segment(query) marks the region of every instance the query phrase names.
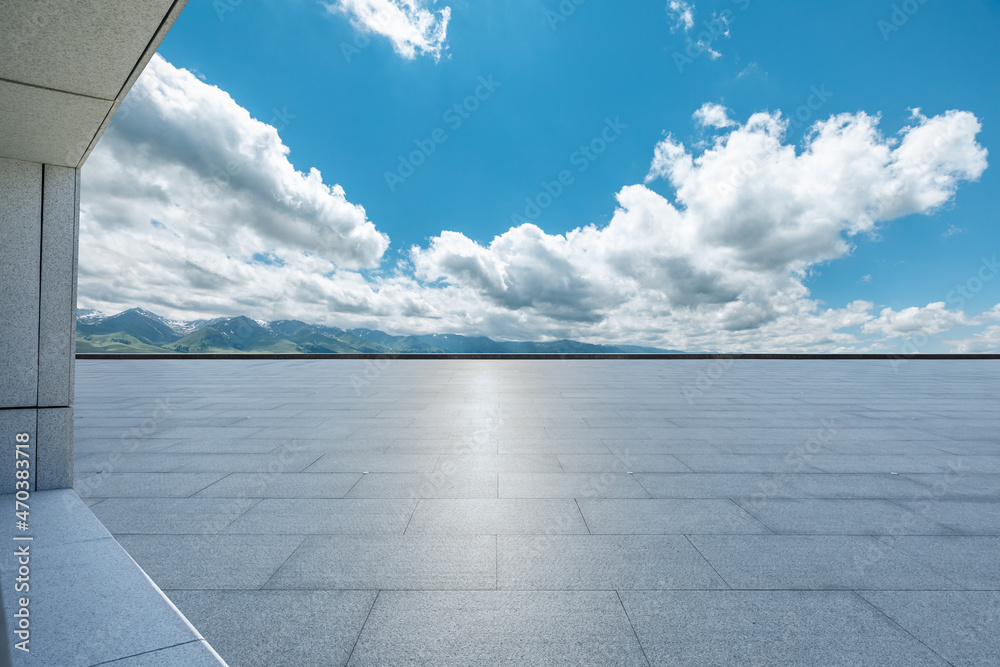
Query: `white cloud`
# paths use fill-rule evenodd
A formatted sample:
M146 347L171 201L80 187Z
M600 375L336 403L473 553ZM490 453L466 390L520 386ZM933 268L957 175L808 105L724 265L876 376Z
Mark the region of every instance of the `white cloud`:
M825 340L827 345L859 343L853 335L837 333L834 327L860 326L874 317L858 306L819 313L803 282L814 265L849 254L851 236L874 231L879 223L911 213L928 213L950 200L961 181L978 178L985 166L985 152L974 140L979 124L971 113L952 112L930 119L922 117L892 140L878 133L878 118L861 113L839 115L815 124L802 150L783 142L788 123L778 114L760 113L715 140L711 147L696 156L670 135L656 146L647 182L665 179L676 193L676 203L641 185L626 186L618 194L619 208L606 228L583 227L563 235L549 235L532 225L516 226L484 247L453 231L435 238L428 249L411 250L418 279L441 280L536 321L551 312L588 330L624 331L631 327L663 332L669 340L693 343L709 333L715 344L737 347L751 341L786 341L800 347L807 340ZM870 329L892 337L910 314L906 310L894 322ZM935 151L913 151L914 145L934 143L938 135L944 138Z
M700 125L705 127L724 128L737 125L737 123L728 117L728 109L721 105L715 103L707 102L693 114L694 120Z
M726 12L719 13L713 12L710 25L717 26L722 26L714 28L716 30L725 38L729 38L731 35L729 14Z
M713 40L707 39L702 39L695 44L699 51L707 54L712 61L716 60L721 57L721 53L712 47Z
M693 5L683 0L669 0L667 7L667 11L674 23L671 29L672 32L682 29L686 32L693 28L695 19L694 16L695 9Z
M866 333L877 333L886 338L908 337L916 335L933 336L960 326L965 326L971 323L962 311L951 311L947 309L944 302L935 302L923 307L910 307L897 312L888 307L882 310L878 318L865 323L861 329Z
M692 37L691 32L695 25L695 8L693 4L682 0L671 0L667 6L667 12L673 22L670 30L672 34L682 29L686 36L686 53L689 58L696 57L701 54L707 54L712 61L716 60L723 55L715 48L716 42L722 38L730 38L732 14L729 10L712 13L711 20L703 22L705 28ZM675 59L679 57L683 63L683 56L677 52Z
M955 224L950 224L947 230L941 234L942 238L948 238L955 235L963 233L965 230L954 225Z
M767 73L761 71L757 62L751 62L750 64L737 74L737 79L742 79L750 75L756 74L767 80Z
M413 59L420 55L428 55L438 61L446 47L447 29L452 10L447 6L437 11L431 8L436 4L436 0L335 0L323 5L332 13L342 13L348 16L352 25L361 32L378 34L390 40L396 53L406 59Z
M987 353L996 353L1000 352L1000 326L995 325L988 327L982 331L964 339L946 341L951 347L951 352L956 353L976 354Z
M692 151L669 135L656 146L646 185L625 185L617 194L618 206L607 226L583 226L564 234L550 234L531 223L512 228L483 245L456 231L442 231L425 246L411 248L400 265L380 270L389 241L337 185L327 185L318 171L299 172L290 164L276 127L255 120L226 94L156 56L83 170L80 269L80 305L109 311L138 305L174 318L245 314L263 319L296 318L321 323L419 333L456 332L512 339L572 338L595 342L628 342L696 351L841 351L862 349L915 329L939 332L968 323L986 325L985 315L972 319L938 305L873 314L873 304L859 300L837 308L820 307L804 282L818 264L845 256L860 235L876 231L881 223L912 213L928 213L951 201L961 181L977 179L986 167L986 152L974 141L980 125L971 113L954 111L931 118L919 116L895 138L878 132L878 118L861 113L840 115L815 123L801 148L784 142L787 123L779 113L757 113L744 123L729 123L704 150ZM708 127L718 129L728 115L708 104L698 112ZM671 197L656 192L663 179Z
M364 208L348 201L340 185L326 185L319 171L296 172L275 127L254 119L226 93L202 82L186 70L176 68L157 54L138 81L82 172L80 282L83 295L115 290L121 298L148 298L150 292L178 301L189 298L215 307L258 286L271 293L267 277L279 269L308 275L378 266L390 241L366 217Z
M998 304L989 310L982 313L974 318L976 324L985 324L1000 321L1000 304Z
M667 134L666 138L654 147L654 155L648 172L644 180L647 184L659 179L669 179L672 171L677 171L679 176L689 173L693 166L692 158L685 150L682 144L674 140L671 134Z

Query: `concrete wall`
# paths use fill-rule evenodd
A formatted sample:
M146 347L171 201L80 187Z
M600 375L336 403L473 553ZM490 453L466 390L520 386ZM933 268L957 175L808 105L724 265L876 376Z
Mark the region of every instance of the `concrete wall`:
M0 456L13 456L15 434L26 431L31 437L30 487L39 490L72 488L72 421L77 245L79 222L79 175L77 169L0 158ZM0 466L0 494L15 491L14 464Z

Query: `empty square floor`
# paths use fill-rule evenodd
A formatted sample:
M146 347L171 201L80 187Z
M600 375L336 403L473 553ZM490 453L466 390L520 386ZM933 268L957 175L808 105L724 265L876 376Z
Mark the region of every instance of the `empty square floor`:
M81 360L76 366L75 489L109 530L230 665L568 665L997 665L1000 657L1000 361L948 360Z

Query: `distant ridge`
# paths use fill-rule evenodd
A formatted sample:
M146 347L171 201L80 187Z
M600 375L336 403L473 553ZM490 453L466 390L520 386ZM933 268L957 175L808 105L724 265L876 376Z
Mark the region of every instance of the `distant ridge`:
M262 322L243 316L186 322L169 320L139 307L108 316L91 310L78 310L76 348L79 353L191 353L203 354L240 353L269 354L465 354L677 353L681 351L629 345L616 346L592 344L568 340L543 342L521 341L496 341L487 337L452 334L394 335L381 331L362 328L347 330L293 320Z

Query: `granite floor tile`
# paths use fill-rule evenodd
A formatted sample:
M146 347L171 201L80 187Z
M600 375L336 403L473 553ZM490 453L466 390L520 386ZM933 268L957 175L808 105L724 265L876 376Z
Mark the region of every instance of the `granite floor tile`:
M270 667L323 667L346 664L376 596L376 591L207 591L180 590L166 592L170 598L229 665L266 665Z
M99 473L87 476L74 484L74 489L80 497L189 497L225 477L225 473L126 473Z
M290 449L280 449L266 454L250 454L246 453L234 454L185 454L181 460L181 465L177 468L177 472L224 472L228 473L239 472L259 473L300 472L304 470L319 458L318 454L307 452L296 452Z
M596 455L585 455L559 454L558 459L564 472L615 472L619 473L636 472L650 472L654 473L673 472L691 472L690 468L673 455L666 454L652 455L616 455L612 454Z
M229 627L231 664L371 664L859 664L994 664L993 634L1000 490L1000 443L996 442L995 396L1000 394L1000 361L738 360L704 386L712 360L392 360L369 378L365 359L303 361L80 361L77 380L77 482L92 505L158 583L173 584L208 627ZM170 396L172 412L150 429L149 420L161 398ZM116 476L99 475L107 459L117 460Z
M977 473L969 471L962 471L953 473L904 474L900 476L923 485L928 490L924 495L914 499L932 498L939 499L982 499L996 501L1000 501L1000 474L990 473Z
M497 498L497 473L471 473L461 474L457 472L450 474L443 471L435 471L430 473L373 473L366 475L350 490L348 497L355 498Z
M652 456L719 453L717 447L707 440L692 437L688 438L674 438L670 440L658 439L633 440L614 438L605 438L601 441L613 455L627 459L634 457L647 455Z
M916 454L912 453L892 455L816 455L808 458L809 464L822 472L837 473L914 473L947 472L955 465L957 457L942 452L936 455Z
M391 665L420 665L476 667L520 667L524 665L539 665L575 667L619 665L641 667L647 664L617 595L614 591L550 592L496 591L381 591L349 663L353 667Z
M1000 592L953 591L858 591L860 595L901 627L954 666L1000 665L1000 634L996 631L1000 620Z
M898 499L910 500L930 497L933 491L931 486L902 474L894 475L890 473L883 474L867 473L845 474L830 473L826 474L807 474L788 476L788 483L795 488L797 497L813 498Z
M498 564L497 587L504 590L592 590L635 589L700 589L729 588L685 537L669 535L512 536L500 535L498 539Z
M264 586L268 581L303 541L304 536L218 535L122 535L117 538L120 544L161 589L206 589L217 590L240 589L258 589Z
M886 500L872 499L764 499L760 500L740 500L740 505L774 532L780 534L847 535L900 535L909 534L922 535L955 534L952 530L922 515Z
M417 535L395 536L339 536L308 536L295 553L283 564L266 585L267 589L284 590L300 589L317 590L361 589L436 590L456 589L469 590L496 588L496 536L445 536Z
M853 593L832 591L622 591L621 598L651 666L753 665L805 665L820 664L832 666L881 665L901 667L948 664L931 650Z
M204 498L109 498L98 506L92 507L93 512L112 534L213 534L218 533L257 503L256 499Z
M542 454L555 455L563 454L588 455L608 454L609 450L601 440L592 436L586 435L576 438L560 438L544 436L529 438L522 438L500 439L497 443L497 453L505 455L538 455Z
M690 540L732 588L781 590L794 589L944 590L961 588L960 584L875 538L868 536L734 535L693 535Z
M917 501L896 500L895 503L961 534L978 535L1000 535L1000 504L987 500L946 500L929 499Z
M220 663L213 648L205 640L196 640L148 652L139 653L128 657L98 664L102 666L115 667L159 667L163 665L183 665L187 667L218 667Z
M750 534L771 532L766 526L729 499L579 499L578 503L590 532L594 534Z
M457 472L463 474L467 472L478 473L521 472L563 472L564 468L560 464L559 458L553 454L486 454L482 455L441 455L434 469L450 474Z
M328 453L323 455L306 468L305 472L352 472L405 473L428 472L432 471L440 457L436 455L363 453Z
M750 473L678 473L674 474L638 473L633 476L653 498L745 498L768 497L796 497L801 495L790 483L791 475L754 474Z
M457 534L480 535L515 534L587 534L588 530L576 502L570 499L442 499L420 500L406 528L407 534Z
M448 455L455 456L488 455L497 453L496 440L477 440L471 437L465 438L442 439L444 438L423 439L399 438L387 441L389 445L385 452L392 455L414 455L435 456Z
M261 501L224 528L223 532L230 534L288 535L325 534L402 534L416 506L416 499L331 499L319 498L297 499L281 499L269 498Z
M645 490L631 475L619 473L499 473L499 497L504 498L648 498L649 494Z
M693 454L678 454L677 459L687 467L687 471L715 473L788 473L817 472L821 471L814 462L817 457L804 453L789 455L759 454L750 455L720 454L697 455Z
M198 493L198 497L237 498L342 498L362 478L362 474L348 473L232 473Z
M161 453L79 452L74 458L74 471L80 473L88 472L95 473L129 472L158 473L175 471L187 462L186 455Z
M1000 560L997 556L1000 552L1000 537L986 536L901 536L879 538L885 543L957 583L962 587L972 590L1000 590Z
M212 439L199 439L163 440L171 444L162 449L163 453L181 454L266 454L289 445L299 447L300 443L296 441L285 441L273 439L252 439L214 438Z

